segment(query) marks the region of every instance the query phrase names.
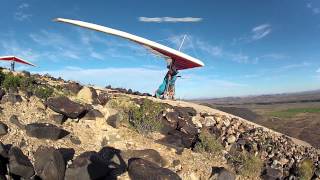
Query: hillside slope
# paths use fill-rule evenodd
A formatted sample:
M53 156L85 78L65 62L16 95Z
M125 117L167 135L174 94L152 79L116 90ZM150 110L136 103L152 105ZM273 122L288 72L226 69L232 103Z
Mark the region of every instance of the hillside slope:
M75 82L66 81L48 76L32 75L26 73L6 74L1 82L3 88L0 92L1 105L0 132L0 179L37 177L43 179L218 179L256 179L309 178L319 176L319 151L306 143L286 136L238 117L204 106L187 102L163 100L121 89L108 89L83 86Z

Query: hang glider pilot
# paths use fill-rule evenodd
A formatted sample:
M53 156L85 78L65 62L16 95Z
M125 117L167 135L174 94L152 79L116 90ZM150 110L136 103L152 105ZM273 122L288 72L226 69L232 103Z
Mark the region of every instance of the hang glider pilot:
M168 70L168 71L162 83L157 90L155 94L156 97L159 98L165 98L174 99L175 91L175 83L177 79L178 75L177 77L178 71L176 67L175 67L173 63L171 63L167 66Z

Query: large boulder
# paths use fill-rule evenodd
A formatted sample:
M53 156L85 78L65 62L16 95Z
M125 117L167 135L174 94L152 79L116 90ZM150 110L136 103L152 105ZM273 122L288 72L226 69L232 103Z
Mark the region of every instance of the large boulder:
M8 126L2 122L0 122L0 136L6 135L8 132Z
M236 176L231 172L225 168L223 167L212 167L212 173L210 177L210 180L235 180L236 178Z
M128 162L129 159L134 158L139 158L147 160L156 164L161 167L165 166L166 162L165 161L157 151L153 149L145 149L143 150L130 150L122 151L121 153L121 157L125 160L123 161Z
M265 180L271 180L282 179L283 174L281 170L269 167L267 167L263 173L262 177L261 178Z
M179 131L183 132L192 136L196 136L198 134L198 130L196 126L192 121L191 119L179 119L178 123L177 128Z
M149 161L143 159L137 158L131 158L133 159L129 159L129 163L128 170L129 175L132 180L140 180L144 179L153 180L180 180L181 178L175 173L168 169L159 167L158 165Z
M64 89L74 94L76 94L81 90L83 86L76 82L71 82L69 83L68 83L64 85Z
M83 119L90 120L96 120L98 118L104 118L104 116L99 110L95 109L90 109L92 110L89 110L83 118Z
M67 119L67 117L65 115L61 114L51 114L49 118L50 120L58 124L62 125Z
M22 102L23 100L21 96L17 94L10 93L5 95L4 95L1 100L2 104L3 103L11 102L9 103L14 104Z
M77 97L77 98L86 103L91 104L98 104L98 95L95 89L91 87L84 87L78 92Z
M185 133L177 130L173 130L175 131L171 131L168 133L168 137L174 138L180 140L182 144L185 148L190 148L195 144L197 139L196 136L188 134Z
M5 95L5 91L2 89L0 89L0 100L2 100L2 97Z
M69 134L69 132L52 124L44 123L34 123L26 125L26 132L28 136L35 137L41 139L46 139L57 140L62 138Z
M1 141L0 144L0 157L4 158L8 158L8 152L5 146Z
M100 92L98 95L97 99L98 99L99 104L104 106L106 103L107 105L107 103L110 99L109 95L105 92Z
M104 111L105 117L101 118L96 118L96 122L95 120L96 126L100 129L104 131L109 129L110 127L111 126L115 128L118 128L120 126L120 122L117 120L120 120L120 117L113 115L117 115L118 111L114 109L110 108L105 108Z
M7 149L1 141L0 143L0 180L4 180L7 178L3 178L7 173L8 156L8 152Z
M103 147L98 153L99 157L103 160L103 162L107 164L109 173L108 174L107 178L112 179L125 172L127 168L127 165L124 159L123 158L120 150L115 148L106 146L107 147Z
M117 112L114 113L109 115L109 117L107 119L107 124L113 127L114 128L119 128L121 124L121 119L122 121L121 115Z
M21 123L16 115L12 115L9 119L9 123L10 122L15 125L20 129L25 129L25 125Z
M9 151L9 167L10 173L11 173L20 177L27 179L31 178L34 174L34 169L32 164L28 158L28 157L24 155L22 151L17 147L12 147Z
M161 132L164 134L167 134L169 132L177 129L179 118L179 114L176 112L167 112L164 117L161 118L161 122L163 125L162 130L161 128Z
M64 178L66 166L65 165L64 159L61 153L57 150L52 147L44 147L40 146L35 153L34 158L35 156L35 169L36 173L41 179L48 180L63 180Z
M101 179L107 176L109 172L108 166L107 165L100 157L97 152L87 152L80 154L67 169L65 175L65 180L82 180L97 179Z
M84 116L87 110L86 110L85 106L82 105L78 103L72 101L68 98L64 96L59 97L53 98L48 99L47 104L47 106L51 109L56 112L64 115L69 118L74 119L79 118Z
M190 107L180 107L176 106L175 108L174 106L174 110L180 114L178 115L182 118L189 118L193 116L196 116L197 112L194 108Z

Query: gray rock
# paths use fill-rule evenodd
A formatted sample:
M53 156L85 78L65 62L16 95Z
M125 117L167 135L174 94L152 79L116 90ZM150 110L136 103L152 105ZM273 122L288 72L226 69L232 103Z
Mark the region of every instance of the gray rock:
M181 178L175 173L168 169L159 167L158 165L149 161L143 159L137 158L132 158L131 160L130 158L128 164L129 162L128 171L129 175L132 180L140 180L144 179L153 180L167 179L174 180L180 180Z
M1 100L2 104L3 103L11 102L9 103L14 104L19 103L23 101L22 97L20 95L16 94L9 93L9 94L4 95Z
M108 176L109 179L116 179L117 176L123 173L127 170L127 165L121 154L121 151L112 147L110 147L106 146L108 147L103 147L98 153L99 157L107 164L108 164L109 171Z
M173 127L176 128L177 126L177 124L179 120L179 113L175 112L167 112L165 116L166 120L172 124L173 124Z
M161 167L165 166L166 162L165 161L157 151L152 149L146 149L142 150L129 150L123 151L121 152L121 156L127 163L129 159L134 158L139 158L147 160L156 164Z
M8 126L2 122L0 122L0 136L6 135L8 132Z
M317 167L315 171L315 176L319 178L320 178L320 167Z
M117 112L116 114L109 116L107 120L107 124L108 124L114 128L119 128L121 124L121 119L119 114Z
M216 122L213 116L205 116L203 125L206 127L214 126L216 123Z
M41 139L46 139L57 140L62 138L69 134L69 132L52 124L44 123L34 123L26 125L26 132L28 136L35 137Z
M41 179L48 180L63 180L64 178L65 171L66 167L62 154L57 150L51 147L39 147L35 153L34 155L35 161L35 169L36 173Z
M192 136L196 136L198 134L198 130L195 124L194 125L191 119L179 119L177 129L180 131Z
M32 164L28 158L28 157L24 155L22 151L17 147L12 147L9 151L9 165L10 173L24 178L27 179L31 178L34 174L34 169Z
M265 170L265 171L262 176L262 179L269 180L273 180L282 179L283 173L281 170L269 167L268 166Z
M227 139L227 141L230 145L231 144L235 142L236 142L236 137L234 135L230 135Z
M107 164L99 157L98 153L94 152L85 152L78 156L73 162L67 169L65 175L65 180L82 180L97 179L104 178L109 172L109 170Z
M5 91L2 89L0 89L0 101L1 101L3 96L5 95Z
M52 114L51 116L50 114L50 119L56 123L60 125L62 125L67 119L67 117L65 115L61 114Z
M25 125L24 125L21 123L16 115L12 115L9 119L9 123L10 122L18 127L18 128L23 130L24 128L25 130Z
M56 112L64 115L69 118L74 119L79 118L84 116L87 110L84 106L78 103L72 101L68 98L64 96L60 96L62 97L50 98L47 102L47 104L49 108Z
M90 88L92 94L92 98L93 102L91 103L95 104L93 105L100 104L100 102L98 98L98 95L96 89L95 89L91 87Z
M81 90L83 86L78 83L74 82L70 82L70 83L64 85L64 89L65 89L70 92L74 94L76 94Z
M9 157L8 154L7 150L3 143L1 141L0 143L0 157L7 158Z
M190 107L180 107L176 106L175 108L174 106L174 110L180 114L178 115L182 118L186 118L187 119L193 116L196 116L197 112L194 108Z
M109 95L105 92L100 92L97 98L97 99L99 103L99 104L104 106L110 99Z
M210 180L235 180L236 178L234 174L223 167L212 167L212 172L210 178Z
M96 118L103 118L104 116L100 111L95 109L90 109L92 110L89 110L83 118L83 119L90 120L96 120Z
M80 145L81 143L81 139L80 141L79 137L72 135L70 136L70 140L73 144Z
M190 148L196 141L196 137L192 135L181 132L177 130L172 130L174 131L170 131L167 136L157 142L168 145L171 145L175 147L181 147Z

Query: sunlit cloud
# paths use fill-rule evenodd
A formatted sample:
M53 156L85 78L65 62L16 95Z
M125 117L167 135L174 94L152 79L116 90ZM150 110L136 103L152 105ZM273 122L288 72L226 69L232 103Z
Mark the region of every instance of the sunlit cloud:
M272 29L271 30L271 25L269 24L261 24L261 25L254 27L251 32L252 32L252 40L259 40L265 37L271 33Z
M14 14L14 19L20 21L30 20L32 16L32 14L26 12L27 10L28 8L29 10L30 5L26 3L24 3L20 4L17 8L17 10Z
M188 23L193 22L191 23L198 22L199 22L203 20L202 18L190 17L184 17L180 18L174 17L140 17L138 18L140 22L158 23L165 23L163 22L172 23Z
M320 14L320 8L316 7L311 3L307 3L306 7L307 5L307 9L308 7L310 9L312 13L316 15L319 14Z

